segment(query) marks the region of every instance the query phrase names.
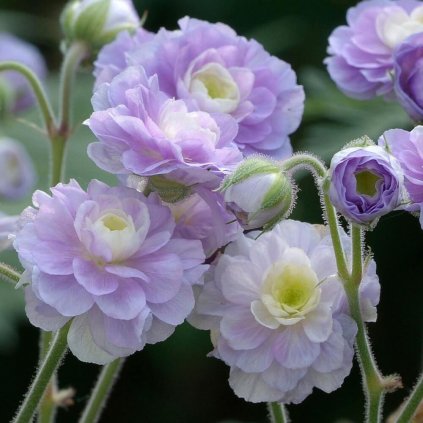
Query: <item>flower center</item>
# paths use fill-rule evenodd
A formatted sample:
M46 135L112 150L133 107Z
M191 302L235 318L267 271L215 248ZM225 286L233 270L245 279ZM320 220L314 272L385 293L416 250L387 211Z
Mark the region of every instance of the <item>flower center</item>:
M188 139L191 143L195 139L201 139L205 142L211 143L211 145L215 145L220 137L219 128L215 120L209 115L203 112L189 112L185 104L182 100L168 100L163 107L160 113L160 118L159 125L167 139L175 142L182 143Z
M199 102L201 109L210 112L214 112L231 113L237 108L240 100L240 95L238 86L228 70L218 63L210 63L205 65L197 71L193 73L189 86L189 90L194 97Z
M125 220L118 216L113 214L108 214L104 216L103 216L101 220L104 226L111 231L121 231L127 228L128 226L127 222Z
M92 228L97 239L109 249L110 249L112 256L112 262L118 262L125 259L133 253L139 245L137 234L132 218L123 213L113 212L108 212L103 215L94 222Z
M316 286L316 275L311 269L302 266L290 265L285 265L280 273L270 276L271 282L271 292L274 299L279 304L281 308L289 312L296 311L300 311L305 304L306 304L313 294Z
M364 170L366 171L360 171L355 174L356 182L356 190L358 194L365 195L372 197L377 193L377 182L382 179L380 176L370 171Z
M392 49L393 49L397 46L409 36L423 31L423 6L419 6L412 11L409 16L404 9L394 6L387 9L379 15L376 21L376 26L379 37L385 45Z

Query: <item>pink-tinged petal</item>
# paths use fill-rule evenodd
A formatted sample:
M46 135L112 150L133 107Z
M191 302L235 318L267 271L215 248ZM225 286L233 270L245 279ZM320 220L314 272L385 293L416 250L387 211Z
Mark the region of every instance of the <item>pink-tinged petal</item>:
M73 275L60 276L56 275L50 275L45 273L33 271L33 282L36 286L41 299L49 305L53 307L61 314L65 316L76 316L86 312L95 304L91 294L86 291L82 286L77 283Z
M296 326L287 328L276 337L273 346L273 350L276 360L282 365L290 369L304 368L310 366L320 353L320 348L319 344L311 342L305 334L303 329Z
M270 330L258 324L251 312L241 307L234 307L223 316L220 327L221 333L231 347L237 350L251 349L256 348L264 342L270 335Z
M91 330L90 329L89 318L87 314L83 314L83 315L75 317L72 322L68 335L68 344L71 351L80 361L102 365L108 364L118 358L106 352L102 349L94 342Z
M260 373L247 373L235 367L232 367L230 372L229 383L237 396L244 399L249 402L255 403L262 402L271 402L278 401L281 397L281 392L265 383Z
M96 303L103 313L112 318L124 320L130 320L136 317L145 307L146 303L144 291L139 283L135 280L127 279L119 284L118 288L113 292L109 294L101 295L95 297L95 301Z
M257 373L264 372L272 363L274 359L270 341L267 341L257 348L240 352L238 352L237 358L234 364L242 370L248 372Z
M289 391L293 389L297 386L299 381L302 379L307 372L308 369L288 369L282 366L276 362L274 362L269 369L263 372L263 378L270 386L283 392Z
M330 336L327 341L321 344L321 349L320 353L318 357L313 364L312 368L319 372L323 373L327 373L341 367L343 360L344 344L345 342L342 336L342 331L341 327L338 322L334 321L334 330Z
M312 311L308 313L302 324L304 331L308 338L313 342L321 343L327 340L330 335L332 331L332 322L331 307L327 304L320 304L317 308Z
M54 308L46 304L37 298L34 293L31 286L28 286L25 290L25 300L26 304L25 309L26 314L31 324L46 331L55 331L61 328L70 318L62 315Z
M135 278L142 279L146 281L148 281L149 280L147 276L141 271L138 269L118 264L114 265L108 265L104 266L104 270L123 279L130 278Z
M270 329L275 329L279 327L280 323L271 315L266 307L261 300L256 300L251 303L251 311L255 318L258 323Z
M178 256L180 259L184 270L187 269L193 268L201 264L205 261L205 254L204 254L201 242L197 240L177 239L171 239L163 248L160 252L172 253L177 252Z
M173 254L158 254L148 256L138 260L138 268L149 278L149 282L141 282L146 296L147 303L163 303L168 301L176 295L180 289L182 283L183 271L181 263L177 255Z
M73 262L73 268L76 281L90 293L94 295L105 295L114 292L118 287L120 278L117 276L108 272L104 269L89 260L85 260L79 257L76 257Z
M68 275L72 273L72 260L76 252L71 245L67 246L61 243L53 242L41 241L35 234L33 223L28 223L18 233L13 245L23 260L30 263L35 264L45 272L51 274L64 275Z
M145 334L146 339L146 343L150 344L154 344L165 340L171 336L175 330L175 326L165 323L159 319L153 318L151 326L149 330Z
M177 294L173 298L166 302L157 304L149 303L149 306L154 316L168 324L177 325L181 324L193 309L195 303L192 288L190 285L184 283Z
M249 261L241 259L234 259L225 255L220 258L219 266L216 269L216 279L221 281L222 289L222 293L227 300L237 304L249 304L260 297L260 279L256 277L256 270Z

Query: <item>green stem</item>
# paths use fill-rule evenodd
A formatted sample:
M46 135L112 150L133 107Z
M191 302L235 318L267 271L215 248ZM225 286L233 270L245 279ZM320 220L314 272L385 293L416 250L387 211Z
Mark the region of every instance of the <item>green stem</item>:
M281 163L282 170L286 172L295 171L303 167L310 169L317 177L316 184L324 203L326 216L332 238L336 261L339 275L343 281L349 277L349 274L339 232L339 225L336 211L331 202L328 194L329 184L330 182L327 177L327 170L324 164L318 159L312 155L305 153L297 154L286 160Z
M396 423L408 423L412 421L412 419L423 400L423 373L422 373L413 391L401 409L400 415L396 421Z
M0 278L9 283L16 285L19 281L21 277L21 274L8 265L0 262Z
M363 387L366 398L366 410L367 422L372 423L379 423L381 416L382 406L385 390L383 377L379 371L373 356L365 325L361 314L359 294L359 286L352 279L344 285L347 295L351 315L357 324L356 349L362 375L364 380Z
M328 224L331 236L339 277L344 281L348 280L349 276L349 272L347 267L345 255L340 236L339 225L337 214L335 209L331 202L329 195L327 192L327 186L328 182L324 181L322 189L323 193L323 199L325 207L326 216L327 224Z
M38 410L37 423L49 423L54 422L56 413L56 406L54 400L54 395L57 391L57 375L54 373L52 376L40 403ZM41 331L40 336L40 344L39 365L41 365L45 358L48 352L51 343L53 338L53 332Z
M59 135L55 135L51 140L51 163L50 167L51 171L50 176L50 185L54 186L61 182L63 174L63 163L65 152L66 143L66 139Z
M275 402L271 402L267 404L269 415L269 419L270 423L288 423L289 421L288 413L287 413L286 409L282 403Z
M363 273L362 254L363 230L358 226L351 224L352 251L352 266L351 279L352 283L357 285L361 282Z
M59 104L59 118L58 133L66 140L68 138L70 129L71 109L71 96L76 72L80 64L89 54L89 47L83 42L76 41L72 44L66 52L61 71L60 93Z
M322 161L313 156L309 154L296 154L289 159L282 161L281 166L283 171L294 171L298 168L305 167L312 170L318 177L322 178L326 177L327 171L325 166Z
M50 103L43 87L40 81L33 71L21 64L16 62L8 61L0 62L0 71L14 71L19 73L26 78L32 89L38 102L47 132L51 136L55 131L55 121L53 112Z
M120 358L105 366L103 368L97 381L90 398L78 423L96 423L99 419L107 399L111 391L125 360Z
M49 350L43 363L38 370L36 375L22 404L21 405L13 422L16 423L28 423L32 421L36 409L44 393L51 378L55 371L59 366L67 348L67 335L71 321L69 322L57 332L52 342Z

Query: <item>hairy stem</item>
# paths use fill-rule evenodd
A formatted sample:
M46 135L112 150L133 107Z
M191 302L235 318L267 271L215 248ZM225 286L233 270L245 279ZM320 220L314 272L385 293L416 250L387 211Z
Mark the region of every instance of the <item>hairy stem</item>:
M28 423L32 421L36 409L43 395L52 376L61 363L67 348L67 335L71 321L69 322L56 333L48 352L34 379L24 400L19 409L13 422L16 423Z
M423 372L418 381L411 394L402 407L400 415L396 421L396 423L408 423L412 421L412 419L416 412L419 406L423 401Z
M351 281L357 285L361 283L363 273L362 254L363 230L358 226L351 224L352 251L352 264Z
M116 381L124 362L122 357L103 367L92 393L80 420L79 423L96 423L99 419L108 397Z
M75 41L67 51L64 59L61 71L60 91L59 106L60 104L58 132L64 139L65 142L68 137L70 129L71 99L72 90L76 72L80 64L89 54L89 47L83 42Z
M276 402L271 402L267 404L267 406L269 414L269 422L272 423L288 423L289 419L288 414L284 405L284 404Z
M383 378L379 371L373 356L364 321L363 321L360 308L359 287L354 281L350 280L345 285L351 315L357 325L357 330L356 345L357 355L363 379L363 387L366 400L366 421L370 423L376 423L380 422L385 389L384 389Z
M0 279L2 279L7 282L12 284L15 285L18 283L21 277L21 274L8 265L0 262Z
M16 62L10 61L6 61L4 62L0 62L0 71L14 71L20 73L27 80L31 87L33 91L38 102L39 106L47 132L50 137L55 131L55 121L53 112L50 103L43 87L40 81L33 71L24 65Z

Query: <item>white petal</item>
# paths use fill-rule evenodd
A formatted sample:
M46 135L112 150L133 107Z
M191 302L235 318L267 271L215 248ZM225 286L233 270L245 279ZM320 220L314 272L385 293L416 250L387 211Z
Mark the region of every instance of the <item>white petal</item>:
M80 360L84 362L93 363L103 365L111 362L117 358L107 353L98 347L94 342L89 326L88 318L87 314L83 314L83 315L76 317L72 322L68 335L68 341L69 347L73 354Z

